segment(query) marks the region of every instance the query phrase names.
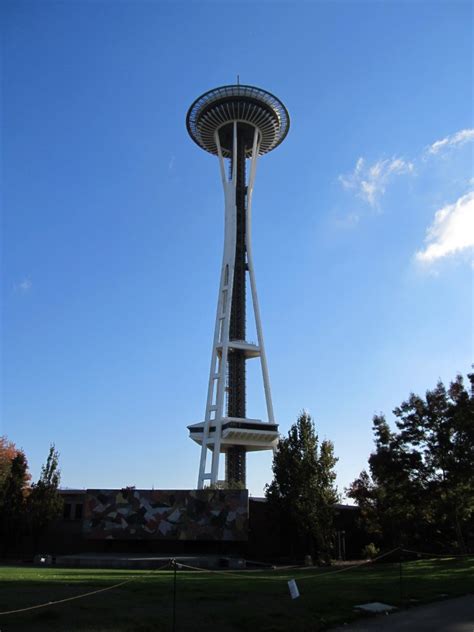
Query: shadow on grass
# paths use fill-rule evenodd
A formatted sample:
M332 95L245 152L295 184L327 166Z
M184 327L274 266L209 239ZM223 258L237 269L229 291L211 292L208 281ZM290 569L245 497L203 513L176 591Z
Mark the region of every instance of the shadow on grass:
M439 598L441 593L453 596L474 591L474 557L462 560L450 559L403 562L401 583L399 564L381 563L334 573L334 569L312 569L285 571L266 571L219 574L178 571L176 599L177 630L231 632L257 629L269 632L320 630L359 618L360 614L354 612L354 605L371 601L379 601L395 605L421 603ZM134 581L109 591L30 612L0 617L0 626L11 632L26 630L61 632L111 632L171 630L173 594L173 573L169 571L143 571L5 567L0 569L0 611L40 604L102 588L130 579ZM291 600L286 581L296 578L301 595L299 599Z

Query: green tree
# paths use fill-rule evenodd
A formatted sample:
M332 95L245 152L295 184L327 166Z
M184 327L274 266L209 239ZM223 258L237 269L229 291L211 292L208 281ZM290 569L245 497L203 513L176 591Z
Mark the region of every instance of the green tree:
M10 551L16 550L16 546L25 527L26 511L26 501L28 474L28 467L26 458L24 454L21 450L17 450L15 455L11 460L5 475L2 478L2 482L0 500L0 530L1 540L3 544L2 549L2 554L5 555Z
M59 461L59 454L56 450L54 444L51 444L48 456L46 462L42 467L39 480L31 486L31 492L28 498L28 510L36 548L41 535L49 524L61 515L63 508L63 501L59 493L60 476Z
M470 394L465 388L462 376L458 375L447 390L441 381L423 398L414 394L394 410L396 431L392 432L382 415L374 417L375 450L369 458L370 477L365 471L350 486L348 493L358 504L368 532L377 535L389 546L400 542L443 550L466 550L468 538L474 534L474 373L467 376L471 383Z
M348 496L355 499L361 511L361 517L368 534L374 538L378 544L393 547L399 546L401 542L407 543L407 534L413 535L412 526L415 521L418 525L418 533L422 533L423 513L427 508L419 501L423 491L419 477L412 475L422 467L418 453L410 454L400 444L395 433L391 432L388 424L382 415L375 415L373 422L373 429L375 437L375 450L369 457L370 475L364 470L348 489Z
M286 438L281 438L274 454L272 467L274 477L272 483L266 487L266 494L270 507L278 511L280 518L286 525L286 538L296 533L306 544L306 551L313 555L315 551L323 559L329 559L334 535L333 521L334 513L334 504L339 500L335 483L336 475L334 469L337 459L334 455L333 444L329 441L320 442L310 415L304 411L291 427Z

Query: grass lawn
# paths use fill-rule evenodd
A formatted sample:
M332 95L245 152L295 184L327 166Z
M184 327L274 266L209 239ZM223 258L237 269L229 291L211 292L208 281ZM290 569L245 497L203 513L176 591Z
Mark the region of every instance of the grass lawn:
M214 631L222 632L256 630L264 632L292 632L320 630L359 617L353 610L354 605L371 601L380 601L390 604L407 606L441 598L474 592L474 557L459 559L448 558L437 560L405 562L402 567L402 591L400 591L400 570L398 564L381 563L334 573L335 568L283 571L256 571L225 573L178 571L176 586L176 631ZM0 616L0 632L29 631L147 632L172 630L173 602L173 573L169 571L138 571L13 567L0 567L0 612L62 599L106 587L130 579L134 580L115 589L72 601L22 613ZM296 579L302 597L295 600L290 599L287 582L291 578Z

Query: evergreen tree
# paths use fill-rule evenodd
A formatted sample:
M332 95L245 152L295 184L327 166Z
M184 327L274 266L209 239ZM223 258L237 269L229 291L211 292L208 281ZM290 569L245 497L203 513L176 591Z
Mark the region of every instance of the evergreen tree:
M28 499L28 507L32 530L36 547L42 533L49 524L60 516L63 508L63 501L59 493L60 476L59 461L59 454L56 450L54 444L51 444L46 463L42 467L40 477L37 483L34 483L31 488L31 492Z
M285 536L290 538L296 534L305 542L307 552L314 554L315 550L322 559L329 559L334 533L333 523L334 505L338 499L337 491L334 483L336 476L334 469L337 459L334 455L333 445L329 440L320 443L312 419L308 413L303 412L291 427L286 438L281 438L274 454L272 470L275 478L266 489L266 496L271 507L277 510L280 518L284 525Z

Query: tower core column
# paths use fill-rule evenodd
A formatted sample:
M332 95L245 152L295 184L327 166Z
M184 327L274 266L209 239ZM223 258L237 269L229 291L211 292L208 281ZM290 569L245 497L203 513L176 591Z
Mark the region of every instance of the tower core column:
M246 241L246 170L245 135L237 123L236 180L236 242L229 339L233 341L246 341L246 278L247 274ZM244 351L239 349L233 349L228 357L227 402L227 417L246 419L246 360ZM227 447L226 456L226 482L245 486L246 480L246 453L245 446L236 445ZM231 159L231 171L233 165Z

